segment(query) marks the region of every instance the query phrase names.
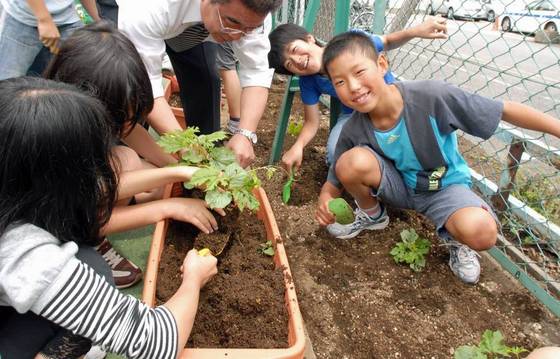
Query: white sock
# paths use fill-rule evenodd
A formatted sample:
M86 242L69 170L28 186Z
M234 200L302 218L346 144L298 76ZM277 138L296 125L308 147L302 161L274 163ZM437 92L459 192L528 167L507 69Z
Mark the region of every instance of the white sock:
M360 210L364 212L370 217L374 219L378 218L381 214L382 213L382 209L380 203L378 202L374 207L368 208L361 208L360 206Z

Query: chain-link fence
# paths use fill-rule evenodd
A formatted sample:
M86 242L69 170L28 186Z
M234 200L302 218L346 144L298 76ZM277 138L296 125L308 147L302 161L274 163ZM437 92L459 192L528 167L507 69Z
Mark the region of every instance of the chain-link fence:
M524 103L560 119L560 50L558 30L560 23L560 0L445 0L356 0L352 1L330 0L320 1L308 0L304 6L316 6L312 32L318 39L329 40L339 28L341 7L346 7L342 12L350 15L345 24L375 33L389 33L422 23L431 15L447 16L448 40L415 39L388 54L392 71L402 80L425 79L440 79L488 97ZM483 141L461 133L459 139L462 152L471 168L476 190L493 206L502 224L498 245L489 253L556 314L560 316L560 203L559 196L560 140L554 137L516 128L504 123L490 140ZM284 18L301 19L301 0L289 0Z

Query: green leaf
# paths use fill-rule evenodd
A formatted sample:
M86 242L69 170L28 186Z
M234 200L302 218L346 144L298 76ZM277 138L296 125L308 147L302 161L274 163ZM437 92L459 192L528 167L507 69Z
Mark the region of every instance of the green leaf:
M190 165L196 165L204 161L208 161L209 155L205 148L197 144L191 146L180 155L185 164Z
M482 339L479 345L482 352L487 353L491 353L505 355L509 357L508 352L508 348L503 342L504 338L502 334L499 330L497 331L486 330L483 334Z
M214 168L201 168L195 172L188 183L189 188L200 187L204 186L206 190L214 190L217 186L220 180L219 177L221 173L218 169Z
M269 256L274 256L275 252L275 251L273 247L269 247L265 249L261 252Z
M253 192L248 190L245 189L237 191L233 191L233 195L234 201L241 211L247 208L253 211L257 210L259 208L260 204L256 198L252 193Z
M288 203L291 197L291 193L292 187L294 180L294 172L295 171L291 170L287 181L284 185L283 187L282 194L282 200L284 204Z
M205 196L205 200L210 208L214 209L215 208L224 208L231 203L232 199L231 193L218 190L210 190L212 191L207 191Z
M462 346L455 350L454 355L454 359L487 359L487 356L483 353L482 353L478 347L474 346Z
M222 131L217 131L210 134L204 135L200 135L199 137L200 143L206 144L210 144L213 148L214 143L220 141L224 139L228 136L226 132Z
M276 173L277 169L275 167L269 166L271 167L267 167L267 169L266 176L268 180L271 180L275 173Z
M236 159L235 154L231 149L224 147L213 148L210 152L211 162L217 167L222 169L226 167L231 164L236 163Z

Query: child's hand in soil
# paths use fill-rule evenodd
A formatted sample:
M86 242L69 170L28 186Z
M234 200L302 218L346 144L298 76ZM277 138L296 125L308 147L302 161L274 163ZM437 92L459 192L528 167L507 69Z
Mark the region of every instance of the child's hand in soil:
M203 256L199 255L197 250L191 249L186 255L181 268L183 282L189 282L194 284L201 288L217 273L217 258L211 255L207 255Z
M170 198L161 201L165 201L164 213L166 218L171 218L173 219L191 223L203 232L208 234L218 229L218 225L214 216L208 209L208 204L204 201L199 199L185 198ZM213 210L222 216L225 216L225 212L222 208Z
M282 156L281 164L287 171L291 171L294 166L297 170L301 165L303 157L303 147L296 143Z

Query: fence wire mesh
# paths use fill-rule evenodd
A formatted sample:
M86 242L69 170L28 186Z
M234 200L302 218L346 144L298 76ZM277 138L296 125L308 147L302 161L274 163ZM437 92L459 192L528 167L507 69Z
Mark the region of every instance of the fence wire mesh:
M521 102L560 119L560 38L557 31L560 24L560 0L445 0L391 0L387 3L371 0L354 0L350 4L350 27L359 28L372 32L392 32L420 24L432 15L447 16L448 40L433 40L415 39L388 53L391 69L402 80L437 79L452 83L465 89L492 98ZM463 133L459 134L460 149L471 168L476 190L492 205L502 224L500 240L491 254L495 257L507 258L502 263L543 301L560 316L560 199L558 195L560 186L560 140L551 136L513 127L503 122L491 140L483 141ZM336 7L342 1L326 0L320 3L312 33L319 39L328 40L333 37ZM384 14L375 14L375 9L384 9Z

